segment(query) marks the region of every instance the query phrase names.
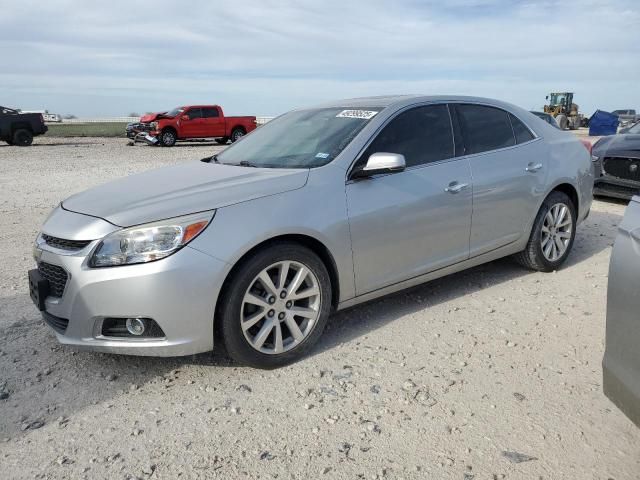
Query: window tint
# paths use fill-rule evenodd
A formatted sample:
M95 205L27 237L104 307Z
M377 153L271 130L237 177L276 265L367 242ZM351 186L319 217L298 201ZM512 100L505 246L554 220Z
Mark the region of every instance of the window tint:
M202 117L202 113L200 108L193 108L184 113L189 116L191 120L194 119L200 118Z
M479 105L458 105L457 108L459 113L458 117L463 125L465 133L467 146L467 154L477 153L511 146L515 144L515 140L507 112L497 108Z
M364 153L359 163L365 163L369 156L377 152L385 152L401 154L405 156L406 166L410 167L453 157L453 138L449 113L446 105L430 105L432 106L417 107L402 113L392 120L378 135Z
M516 143L519 144L527 142L533 139L535 137L531 132L518 118L511 114L509 116L511 122L516 139Z
M216 108L212 107L206 107L202 108L202 116L205 118L215 118L219 116L218 114L218 110Z

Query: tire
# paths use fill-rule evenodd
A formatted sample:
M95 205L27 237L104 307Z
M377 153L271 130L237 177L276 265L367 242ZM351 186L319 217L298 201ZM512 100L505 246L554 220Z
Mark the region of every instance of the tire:
M568 125L568 120L566 116L562 114L555 117L558 125L561 130L566 130Z
M12 144L14 145L23 147L32 145L33 140L33 135L30 130L24 129L17 129L13 135Z
M216 143L220 144L221 145L225 145L228 143L229 139L229 137L223 137L221 138L217 138L215 139Z
M234 143L240 139L241 137L245 135L245 133L244 129L240 128L235 128L232 132L230 138L232 143Z
M5 140L8 145L13 146L13 144L12 140L8 139L6 140Z
M544 272L550 272L556 270L564 263L572 248L575 239L576 229L576 207L567 195L558 191L553 191L544 201L536 217L529 240L525 249L513 257L517 262L529 269ZM558 221L554 224L553 220L555 212L558 212ZM564 247L563 252L558 245L558 241L554 240L554 235ZM558 254L555 259L552 253L554 248ZM562 207L566 208L566 213L562 214ZM566 215L571 215L567 220ZM562 228L559 224L565 224ZM553 228L549 229L550 224Z
M307 248L295 243L279 243L254 254L244 260L226 283L216 314L217 327L229 356L238 363L262 369L272 369L287 365L301 358L317 341L325 328L331 308L332 288L327 270L320 258ZM300 299L293 299L288 296L282 297L291 287ZM268 277L273 285L267 286L258 276ZM288 272L283 282L279 279L283 269ZM298 326L296 334L289 326L293 323ZM304 280L298 281L296 286L292 286L297 278L303 276ZM294 311L302 312L303 316L295 315ZM281 341L277 341L279 332Z
M171 129L165 129L160 136L160 144L164 147L170 147L174 146L177 140L177 136L175 131Z

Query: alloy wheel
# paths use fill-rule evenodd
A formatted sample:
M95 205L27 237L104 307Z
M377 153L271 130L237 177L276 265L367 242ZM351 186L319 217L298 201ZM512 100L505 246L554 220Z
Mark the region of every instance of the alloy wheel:
M553 262L557 261L566 253L572 238L573 223L571 211L569 207L563 203L555 203L549 210L545 216L542 228L541 243L542 252L547 260Z
M243 298L240 313L240 325L245 338L254 349L265 354L280 354L295 348L307 338L316 325L321 311L321 297L318 279L311 269L301 263L292 261L279 261L262 270L252 281Z

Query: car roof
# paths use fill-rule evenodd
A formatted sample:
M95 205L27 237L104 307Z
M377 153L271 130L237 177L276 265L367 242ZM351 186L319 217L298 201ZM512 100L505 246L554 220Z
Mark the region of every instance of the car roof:
M377 108L398 107L398 108L417 103L440 102L459 102L482 103L492 105L509 109L512 105L508 103L493 99L481 97L456 95L398 95L376 96L344 99L328 102L310 107L313 108L350 107L366 107Z

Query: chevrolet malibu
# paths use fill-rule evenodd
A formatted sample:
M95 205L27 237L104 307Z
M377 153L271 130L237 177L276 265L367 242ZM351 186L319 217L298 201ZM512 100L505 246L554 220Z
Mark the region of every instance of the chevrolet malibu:
M116 180L65 199L47 218L33 248L37 267L28 273L32 298L61 343L97 351L138 355L175 356L210 351L219 340L233 359L253 367L274 368L292 362L310 349L321 335L331 312L509 255L530 269L547 272L560 268L572 249L577 225L588 215L592 199L593 177L590 156L579 141L520 108L500 101L470 97L396 96L346 100L290 112L266 124L216 156Z

